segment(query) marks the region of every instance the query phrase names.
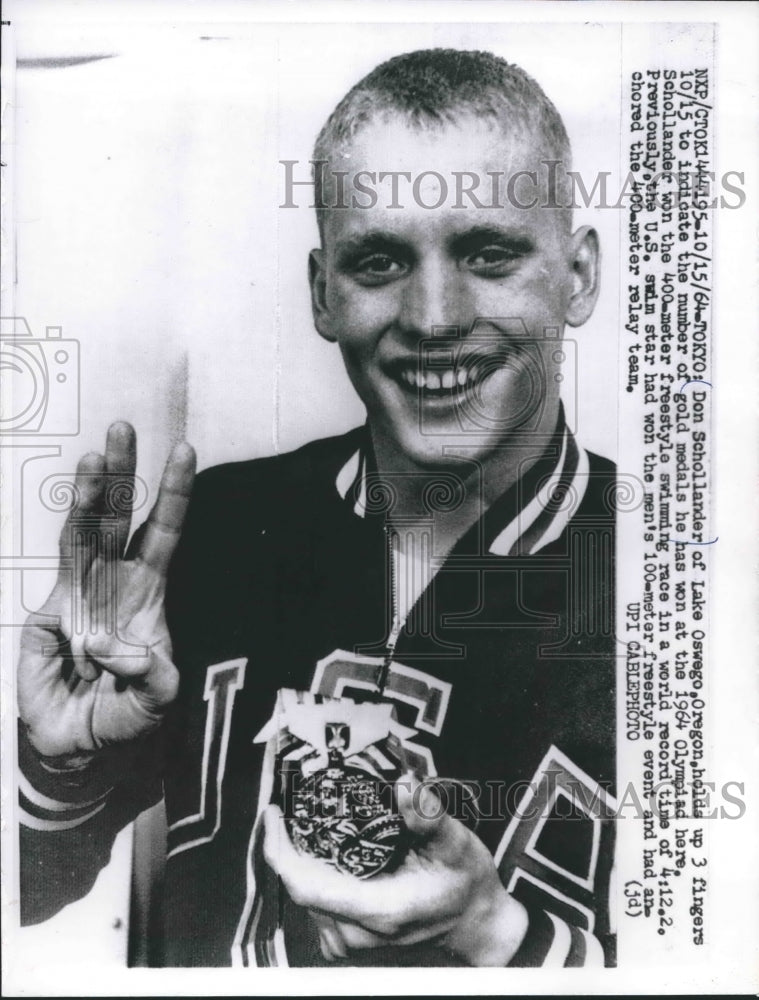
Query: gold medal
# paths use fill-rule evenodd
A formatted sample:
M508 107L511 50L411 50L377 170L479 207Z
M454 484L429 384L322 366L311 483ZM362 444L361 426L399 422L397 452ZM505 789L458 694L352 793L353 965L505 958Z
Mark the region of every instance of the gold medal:
M385 703L357 703L347 698L331 698L286 689L279 692L276 712L257 739L269 739L273 748L280 798L288 831L296 849L331 864L341 872L365 879L379 872L392 870L403 859L405 828L395 800L394 782L408 769L401 741L411 731L397 723L392 705Z

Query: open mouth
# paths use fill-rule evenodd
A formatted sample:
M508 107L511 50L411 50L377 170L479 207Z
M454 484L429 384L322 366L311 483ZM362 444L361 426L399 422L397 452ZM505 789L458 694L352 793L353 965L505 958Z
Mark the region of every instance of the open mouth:
M432 368L420 366L417 361L394 364L388 372L400 387L418 399L429 400L447 400L454 401L462 399L483 385L484 380L504 365L502 358L499 363L490 358L471 357L458 363L451 367L443 367L437 364Z
M474 386L476 379L476 374L473 368L469 370L463 368L440 371L424 371L417 368L410 368L401 370L400 379L413 390L420 391L425 395L434 395L443 396L463 393Z

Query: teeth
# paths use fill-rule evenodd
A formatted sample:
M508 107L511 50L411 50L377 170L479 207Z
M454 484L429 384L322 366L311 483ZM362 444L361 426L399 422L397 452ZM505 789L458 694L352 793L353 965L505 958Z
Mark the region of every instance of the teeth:
M416 369L407 369L402 372L401 377L409 386L417 388L425 388L430 390L451 389L465 386L472 376L468 369L460 368L457 370L449 369L441 373L431 372L423 372Z

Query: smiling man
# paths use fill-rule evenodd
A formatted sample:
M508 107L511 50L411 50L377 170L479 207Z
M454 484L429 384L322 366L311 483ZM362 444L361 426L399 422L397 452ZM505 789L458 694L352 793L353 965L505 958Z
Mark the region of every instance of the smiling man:
M118 828L164 793L168 816L167 858L153 957L158 964L583 965L614 961L609 895L613 850L614 715L613 622L613 467L582 449L565 423L560 397L563 329L588 320L598 291L598 242L592 229L573 230L563 195L570 148L558 112L525 72L488 53L430 49L400 56L377 68L344 98L316 140L321 247L310 256L310 281L316 330L337 345L368 415L365 427L274 458L213 468L194 480L192 450L182 445L171 456L153 513L122 559L130 522L123 512L112 550L77 532L77 515L102 513L109 479L133 476L135 447L131 427L113 425L104 456L85 456L79 469L82 501L61 536L64 555L76 554L77 581L64 568L54 594L26 628L19 674L28 919L40 919L88 887ZM440 178L490 178L506 178L495 206L463 198L455 179L446 200ZM83 644L72 642L71 607L78 593L94 626ZM299 768L298 806L279 794L284 768ZM378 178L374 198L341 197L357 178ZM331 813L321 826L305 808L318 787ZM385 813L370 786L388 788L398 779ZM342 789L349 788L352 811L335 816ZM113 605L118 626L114 634L103 618ZM402 205L398 179L412 178Z
M320 211L323 247L311 254L311 283L315 323L322 336L339 344L351 382L366 406L379 468L401 472L452 464L459 444L470 461L477 461L486 494L468 493L473 509L503 493L536 457L535 441L549 438L558 421L561 354L556 337L566 324L577 327L587 320L597 299L598 239L587 226L572 235L570 209L558 207L555 194L546 189L531 209L505 195L500 207L486 211L424 195L440 186L437 177L515 175L543 178L548 189L551 178L542 165L556 156L563 172L569 169L568 144L555 110L542 97L544 124L516 117L504 94L488 92L499 70L496 60L482 55L471 80L461 53L451 53L447 65L442 54L392 59L347 96L319 137L314 158L328 163L321 198L330 204L332 162L351 175L427 178L399 208L392 194L366 209L361 203ZM374 93L376 109L348 140L348 123L359 120ZM528 92L527 77L513 69L510 74ZM451 79L436 80L438 67L447 69ZM541 132L557 131L551 146Z

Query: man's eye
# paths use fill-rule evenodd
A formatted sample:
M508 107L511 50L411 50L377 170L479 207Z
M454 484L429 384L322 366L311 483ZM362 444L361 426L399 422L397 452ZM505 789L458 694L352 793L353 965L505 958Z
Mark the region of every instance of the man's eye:
M367 283L381 283L392 280L406 272L406 264L389 255L377 253L361 258L353 267L354 274L358 279Z
M509 271L522 255L518 252L509 248L495 245L485 247L467 256L464 263L472 270L480 273L500 275Z

